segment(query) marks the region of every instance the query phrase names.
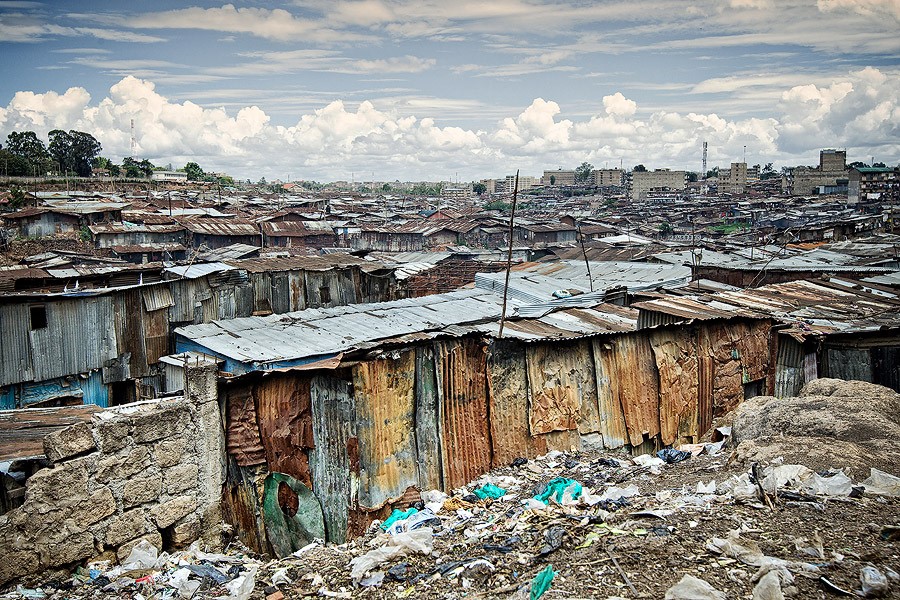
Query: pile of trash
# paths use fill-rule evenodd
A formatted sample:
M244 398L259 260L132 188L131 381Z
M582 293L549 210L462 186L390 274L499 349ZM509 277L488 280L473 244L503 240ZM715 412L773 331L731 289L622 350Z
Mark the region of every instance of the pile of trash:
M852 550L853 544L880 544L889 549L883 556L900 554L900 478L873 468L865 480L856 482L841 469L817 471L776 459L767 464L735 465L723 441L713 444L693 444L638 457L592 451L565 453L554 451L534 459L519 458L448 494L438 490L422 491L419 502L396 509L386 520L373 522L365 536L339 546L315 542L282 559L261 561L237 545L220 554L204 553L197 544L182 552L158 554L150 543L138 544L123 565L91 564L54 585L15 589L0 598L47 598L128 597L145 599L215 598L280 600L301 597L342 598L460 598L493 597L537 600L545 596L615 598L664 597L669 599L750 597L757 600L809 597L819 591L878 597L900 592L896 565L869 548ZM859 537L829 540L830 533ZM851 586L850 572L860 580Z

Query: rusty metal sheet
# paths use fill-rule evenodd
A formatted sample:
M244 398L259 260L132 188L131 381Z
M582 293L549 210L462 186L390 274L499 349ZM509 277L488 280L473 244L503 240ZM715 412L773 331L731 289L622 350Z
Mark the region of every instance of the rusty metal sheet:
M769 367L769 339L770 325L769 321L740 322L731 321L727 322L703 324L700 328L698 337L699 355L711 357L713 362L713 408L715 416L720 416L732 410L744 399L743 388L744 384L767 377Z
M359 505L367 509L374 509L402 496L408 487L418 485L417 456L415 433L415 351L406 351L397 356L358 363L353 370L353 375L360 463Z
M487 405L486 347L477 340L465 339L457 341L435 343L440 398L442 437L443 477L445 489L452 489L465 484L489 470L491 465L491 444Z
M652 439L659 434L659 403L658 376L652 349L646 334L624 335L614 341L614 351L616 368L615 373L620 400L624 415L629 438L632 445L637 446L646 438Z
M226 452L233 457L237 465L244 466L263 464L266 462L266 453L260 436L255 403L253 398L251 385L247 384L226 386L225 408L226 416Z
M262 518L260 490L267 473L265 466L240 466L232 455L227 460L226 478L222 495L222 511L225 522L231 524L241 542L254 551L260 554L269 554L270 550Z
M313 490L322 505L328 542L343 543L347 540L348 517L351 505L355 507L359 481L355 477L356 469L352 468L348 449L357 446L355 422L356 418L351 382L332 376L313 376L310 381L310 393L314 442L314 447L309 453Z
M546 344L529 346L526 350L526 359L529 389L529 426L531 435L538 435L555 431L577 429L580 413L580 404L578 384L574 376L575 370L571 365L571 358L566 351L568 347Z
M440 426L437 385L435 369L434 349L430 346L421 346L416 348L415 367L415 429L418 460L418 480L423 489L443 489Z
M146 358L148 365L158 363L161 356L165 356L169 354L169 324L167 311L163 310L156 310L156 311L144 313L144 335Z
M689 328L680 327L676 329L665 329L653 330L649 335L659 375L659 403L660 435L663 444L667 446L678 443L695 443L699 438L698 421L699 370L694 331Z
M495 340L488 359L488 378L490 405L491 440L493 448L492 459L493 466L509 465L514 459L520 457L532 458L547 453L547 436L532 436L529 431L527 392L528 382L526 373L527 369L524 346L516 342L504 340Z
M698 397L697 401L698 411L698 430L701 436L705 434L712 426L714 413L714 399L713 395L714 391L714 363L712 357L700 353L698 347Z
M804 383L804 347L792 337L781 335L778 340L778 347L776 363L776 379L774 395L780 398L797 396Z
M595 377L599 412L600 430L604 446L610 449L619 448L629 443L624 414L619 396L618 380L614 350L612 344L598 340L593 340L593 355L595 367Z
M259 431L270 471L287 474L309 487L311 482L307 452L313 445L312 413L310 403L310 383L308 377L278 374L262 379L254 388Z

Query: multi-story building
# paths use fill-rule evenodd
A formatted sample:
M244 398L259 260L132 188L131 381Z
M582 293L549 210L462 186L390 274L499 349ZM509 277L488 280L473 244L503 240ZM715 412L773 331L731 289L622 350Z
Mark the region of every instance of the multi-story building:
M540 179L530 176L524 176L520 175L518 179L518 190L521 191L532 188L540 184ZM505 191L508 193L512 193L515 189L516 175L508 175L505 179Z
M823 191L836 191L848 185L849 172L846 166L846 151L830 149L820 150L820 158L818 167L796 167L791 170L790 176L783 178L782 187L787 191L796 196L817 194Z
M176 182L186 183L188 180L188 176L186 172L174 171L153 171L151 174L151 181Z
M597 169L592 171L592 179L591 184L602 187L611 186L623 186L625 182L625 174L623 170L618 168L614 169Z
M740 194L744 192L748 181L748 170L746 162L732 162L729 170L721 173L718 188L719 192L723 192L736 194Z
M658 169L654 171L633 171L630 176L629 187L629 195L636 200L643 200L652 192L679 192L686 189L686 171L673 171L666 169Z
M877 200L890 200L896 202L900 193L900 167L861 167L850 170L848 188L848 203L856 203Z
M568 186L575 185L575 171L558 169L559 170L544 171L541 181L544 185L557 186Z

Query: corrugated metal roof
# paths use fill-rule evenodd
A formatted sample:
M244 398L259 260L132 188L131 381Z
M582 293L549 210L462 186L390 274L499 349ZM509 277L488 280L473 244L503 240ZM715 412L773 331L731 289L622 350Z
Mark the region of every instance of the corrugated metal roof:
M362 304L316 309L263 317L240 318L178 328L175 333L217 354L244 363L276 363L293 361L368 347L404 336L432 333L461 336L471 332L497 336L502 299L498 296L475 288L448 293L381 303ZM507 322L504 336L522 339L568 339L600 334L635 330L638 313L631 309L594 302L595 308L570 308L542 315L535 319L512 319Z
M194 279L222 271L232 270L234 267L221 262L213 262L209 263L205 263L182 266L176 266L163 269L163 273L168 273L183 278L190 279Z
M832 333L851 333L900 328L900 294L879 289L877 294L856 282L833 281L795 281L764 286L758 288L723 292L709 295L663 298L635 304L634 308L651 313L660 313L688 320L728 319L738 317L771 318L790 325L784 332L801 339L809 335L824 335ZM645 320L642 315L639 326L644 326Z
M190 231L195 234L217 236L259 236L260 232L256 224L251 222L228 218L221 219L184 219L180 221L183 226Z

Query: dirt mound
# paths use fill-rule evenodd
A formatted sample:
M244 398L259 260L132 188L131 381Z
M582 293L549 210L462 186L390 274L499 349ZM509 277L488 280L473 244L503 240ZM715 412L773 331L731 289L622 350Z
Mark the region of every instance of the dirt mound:
M734 442L738 444L738 458L750 460L768 460L782 455L787 462L798 462L815 469L836 468L850 468L859 477L868 475L869 467L873 466L894 474L900 473L900 400L900 395L888 388L866 382L820 379L807 384L796 398L759 397L746 401L735 411L733 427Z

